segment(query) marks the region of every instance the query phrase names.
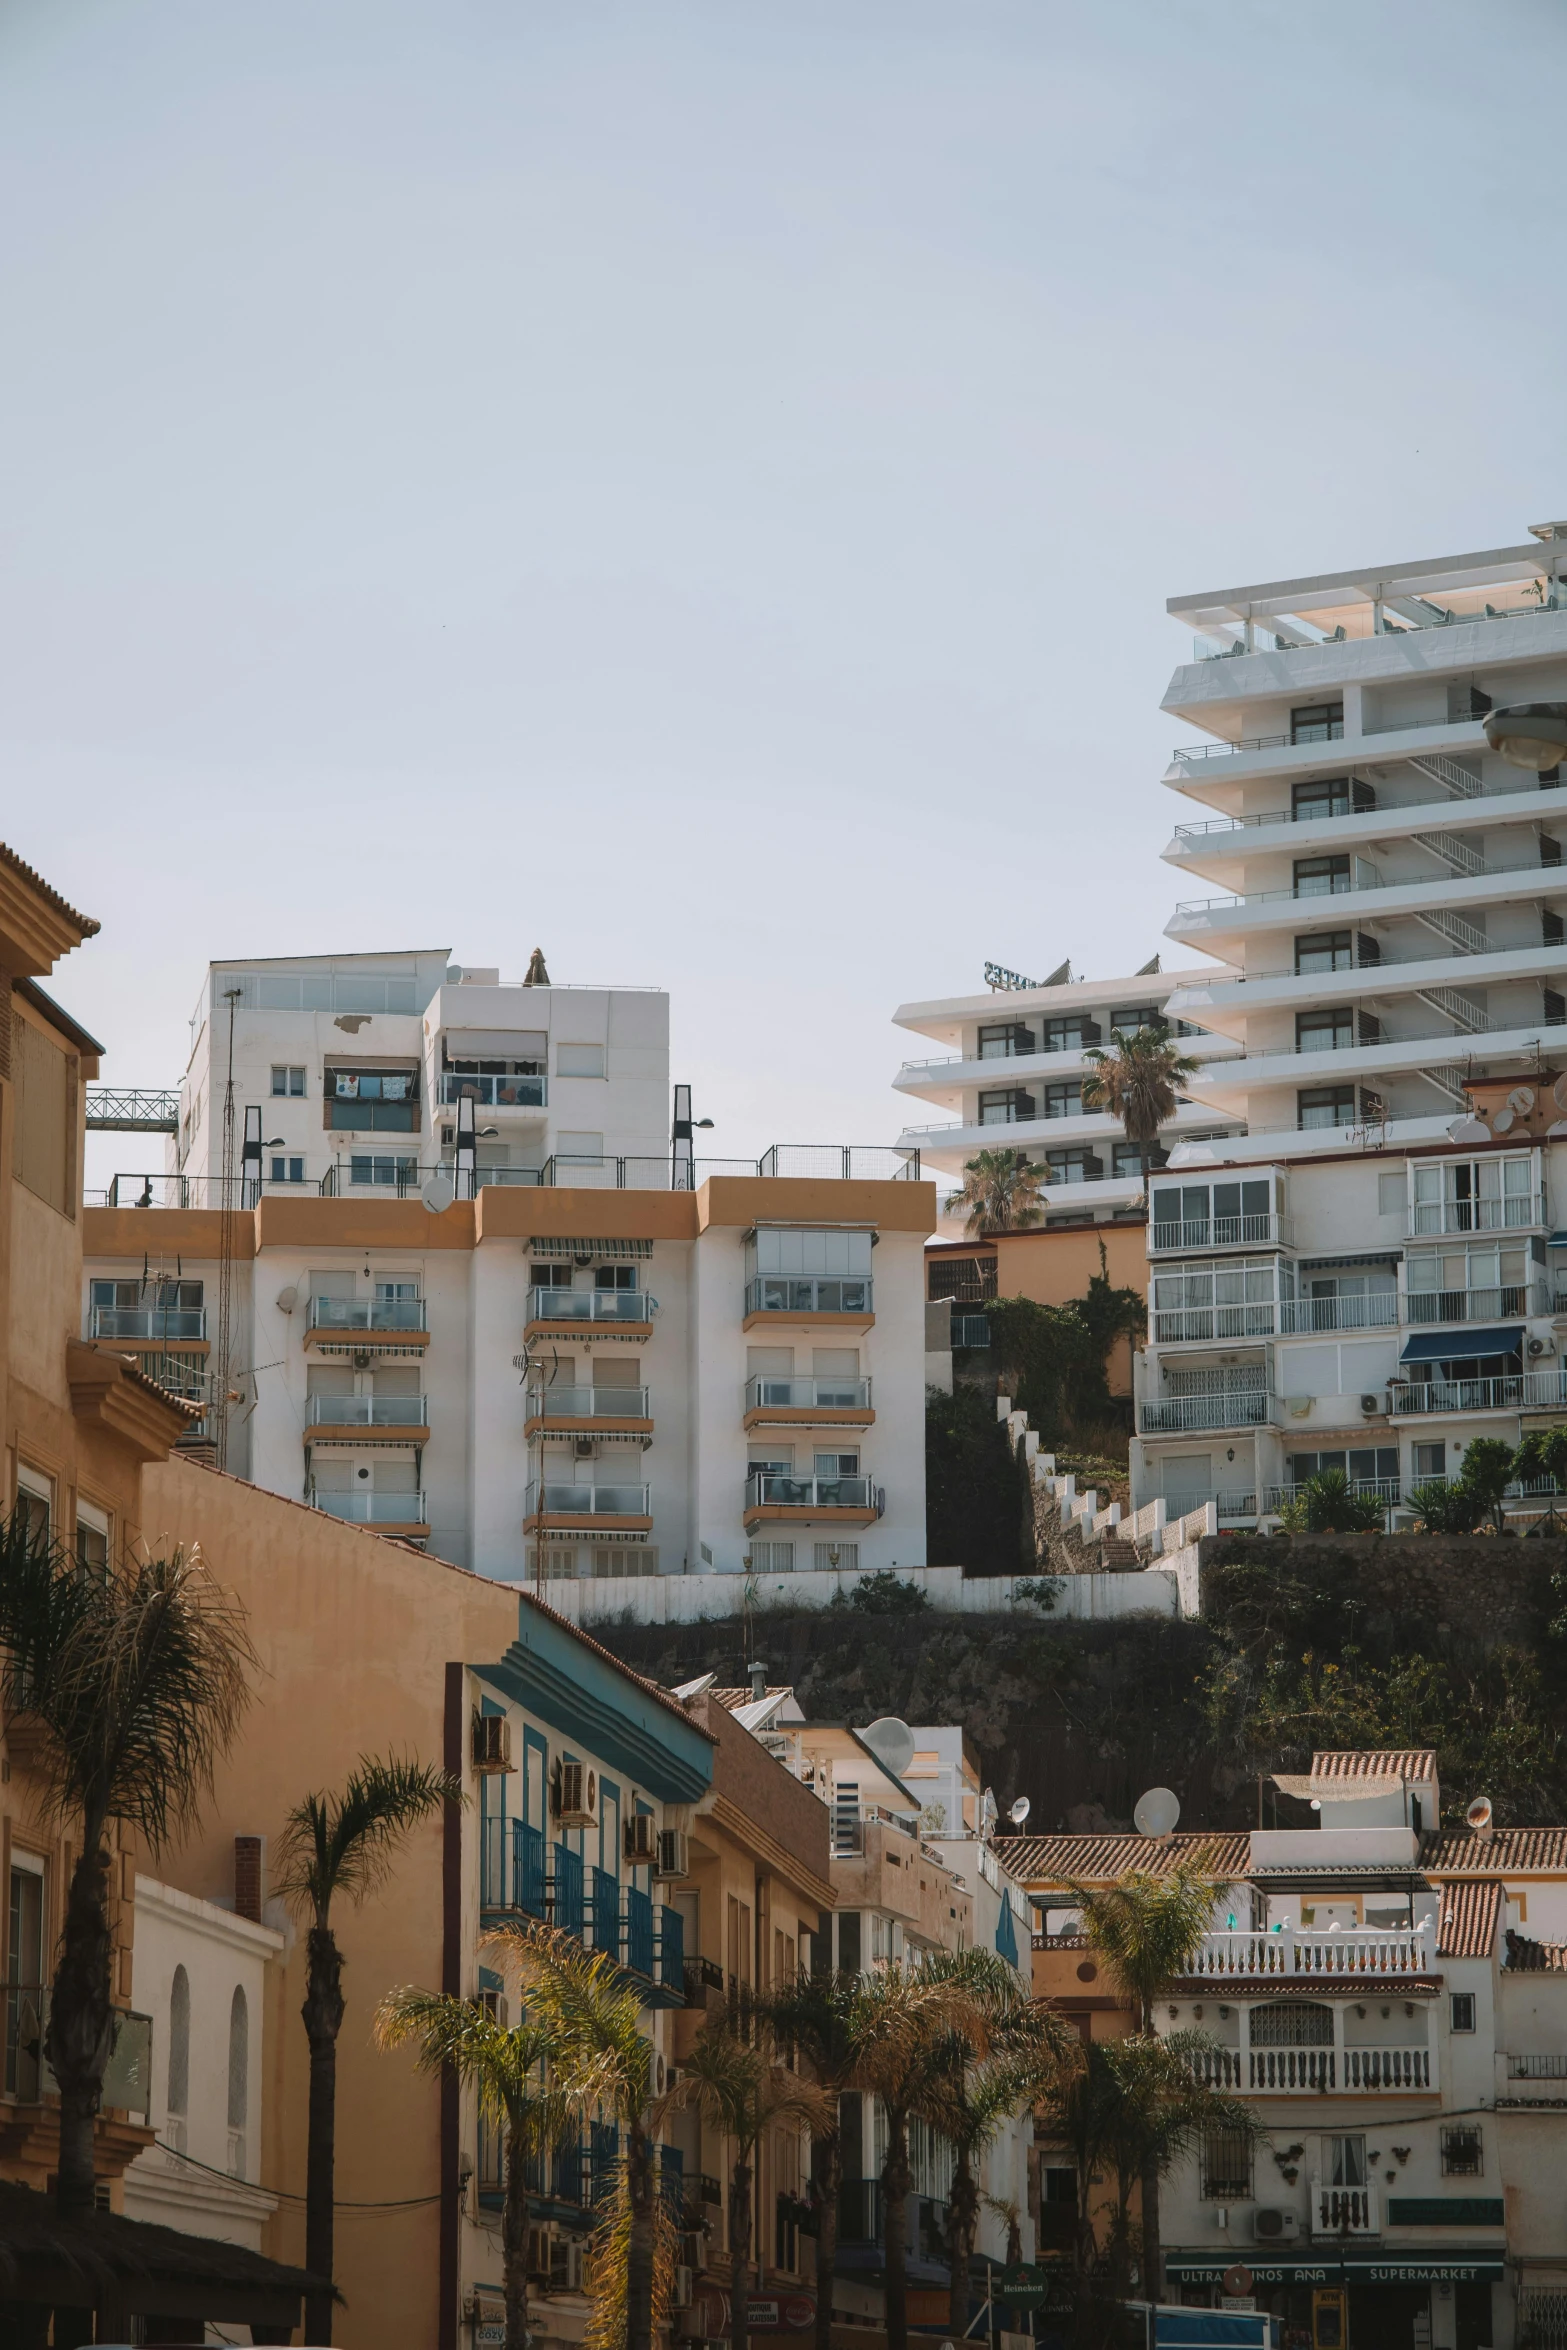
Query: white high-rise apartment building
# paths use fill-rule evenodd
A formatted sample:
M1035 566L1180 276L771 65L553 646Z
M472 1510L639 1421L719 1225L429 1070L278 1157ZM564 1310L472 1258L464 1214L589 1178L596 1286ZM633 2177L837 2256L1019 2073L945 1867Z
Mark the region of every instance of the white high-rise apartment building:
M900 1152L778 1147L757 1163L689 1164L689 1119L670 1122L666 995L656 990L498 985L495 973L453 969L444 952L215 964L202 991L168 1176L124 1179L85 1213L84 1336L133 1353L154 1378L210 1407L198 1428L232 1470L278 1493L506 1580L833 1569L846 1575L925 1564L923 1243L934 1222L934 1193ZM231 1018L237 1171L220 1214Z
M223 1110L231 1053L237 1110L234 1170L256 1179L256 1160L242 1167L246 1108L260 1111L259 1181L267 1191L410 1192L441 1167L454 1168L462 1104L472 1103L476 1157L488 1183L533 1182L556 1159L564 1181L615 1184L619 1161L636 1161L635 1182L669 1181L668 996L659 989L500 983L498 970L453 965L446 950L220 962L211 965L191 1021L191 1044L167 1171L183 1179L174 1194L192 1206L215 1203L223 1165ZM120 1182L119 1202L138 1196L134 1183Z
M1174 997L1208 980L1207 970L1161 972L1154 964L1128 977L1073 981L1066 967L1044 984L989 966L990 989L982 994L902 1004L893 1016L896 1024L950 1049L939 1057L904 1062L893 1083L904 1094L957 1115L940 1123L908 1125L899 1146L919 1151L922 1164L960 1180L965 1166L979 1151L1016 1147L1045 1169L1046 1225L1141 1211L1141 1159L1114 1115L1082 1107L1082 1086L1094 1065L1087 1056L1118 1032L1129 1034L1168 1020L1183 1038L1183 1050L1207 1063L1228 1059L1241 1049L1231 1041L1188 1030L1170 1008ZM1178 1141L1239 1132L1240 1120L1194 1100L1180 1102L1152 1157L1157 1165Z
M1188 803L1165 858L1210 891L1178 906L1168 935L1222 963L1169 995L1167 1012L1231 1043L1190 1081L1191 1095L1246 1131L1178 1147L1151 1192L1149 1349L1142 1359L1134 1469L1136 1496L1182 1506L1216 1496L1223 1518L1254 1518L1318 1466L1337 1465L1393 1502L1414 1478L1453 1473L1473 1434L1515 1436L1531 1415L1564 1408L1552 1205L1567 1124L1567 878L1560 863L1567 795L1556 757L1567 745L1567 526L1551 524L1511 547L1172 599L1170 612L1206 634L1174 676L1163 706L1212 738L1177 750L1165 781Z

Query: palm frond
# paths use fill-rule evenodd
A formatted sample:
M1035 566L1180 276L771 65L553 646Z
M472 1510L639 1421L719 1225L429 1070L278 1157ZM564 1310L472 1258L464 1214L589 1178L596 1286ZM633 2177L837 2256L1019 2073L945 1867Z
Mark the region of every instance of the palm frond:
M322 1921L339 1893L357 1902L386 1882L395 1854L411 1829L446 1803L465 1801L460 1779L437 1766L395 1755L382 1759L363 1755L338 1792L309 1791L289 1813L277 1844L276 1889L296 1908L311 1908Z
M1199 1858L1181 1861L1164 1877L1134 1871L1110 1887L1069 1886L1070 1897L1081 1907L1084 1933L1126 1996L1136 2001L1143 2015L1169 1982L1186 1971L1212 1921L1215 1906L1227 1887L1206 1873Z
M560 1929L525 1920L499 1926L481 1938L481 1947L511 1960L520 1970L529 2009L558 2041L561 2062L584 2097L589 2095L625 2120L641 2114L648 2104L651 2086L651 2046L641 2033L639 1993L625 1985L609 1953L587 1954L575 1938Z
M769 2031L753 2024L748 2035L737 2028L734 2020L726 2018L704 2027L680 2067L679 2078L656 2112L695 2107L711 2125L736 2143L741 2162L749 2162L751 2152L771 2125L791 2123L817 2131L831 2123L832 2097L818 2084L784 2065Z
M577 2122L576 2100L552 2080L550 2069L560 2050L552 2035L534 2018L508 2028L475 2002L403 1985L387 1994L377 2012L374 2028L377 2045L390 2050L413 2043L419 2069L437 2074L447 2067L476 2091L481 2111L534 2148L556 2143Z
M591 2303L583 2338L583 2350L626 2350L632 2217L627 2160L623 2155L613 2168L590 2244L585 2279ZM653 2328L666 2331L673 2317L674 2270L680 2256L681 2235L678 2215L666 2195L654 2194Z
M197 1547L152 1559L125 1558L89 1575L66 1552L31 1541L17 1513L0 1530L0 1639L6 1650L2 1682L9 1707L30 1714L44 1732L46 1800L57 1813L80 1811L95 1824L112 1817L133 1824L155 1855L191 1823L248 1705L258 1662L237 1596L215 1583Z

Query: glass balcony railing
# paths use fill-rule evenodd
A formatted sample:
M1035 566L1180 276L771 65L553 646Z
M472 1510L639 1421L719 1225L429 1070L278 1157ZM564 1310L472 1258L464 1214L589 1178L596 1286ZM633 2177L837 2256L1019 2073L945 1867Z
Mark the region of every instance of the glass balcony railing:
M23 2103L35 2103L47 2092L57 2092L57 2083L44 2051L51 1996L49 1986L7 1983L0 1987L3 1996L5 2029L4 2090ZM102 2081L101 2106L105 2111L118 2110L146 2119L151 2102L152 2018L133 2011L116 2010L111 2013L109 2050Z
M529 1322L550 1321L593 1323L646 1323L651 1319L652 1299L641 1291L553 1287L535 1287L529 1291L527 1314Z
M644 1387L557 1384L528 1392L526 1410L528 1418L551 1422L591 1419L644 1419L648 1417L648 1390Z
M484 1108L544 1108L547 1102L547 1079L543 1074L523 1075L470 1075L452 1071L442 1071L439 1082L439 1101L446 1106L468 1098Z
M778 1409L866 1410L870 1409L871 1381L852 1377L779 1377L760 1374L746 1382L745 1406L748 1411L767 1408Z
M425 1495L419 1490L396 1492L366 1488L358 1490L328 1491L312 1486L308 1498L312 1508L350 1523L371 1526L395 1524L424 1524L428 1522Z
M745 1289L746 1313L759 1312L786 1314L819 1313L864 1315L872 1312L872 1281L870 1277L794 1278L764 1276L752 1280Z
M313 1394L308 1398L308 1420L311 1425L388 1429L428 1426L428 1400L421 1395Z
M92 1338L157 1342L180 1340L204 1340L207 1336L206 1310L166 1310L158 1307L134 1308L94 1306L91 1310L91 1333Z
M540 1515L554 1518L619 1517L645 1518L650 1515L649 1485L643 1484L579 1484L530 1481L526 1490L525 1513L529 1517Z
M378 1333L421 1332L425 1330L425 1301L420 1297L337 1298L317 1295L310 1299L308 1326L311 1330Z
M821 1510L840 1509L881 1512L881 1493L872 1480L862 1475L802 1478L773 1471L756 1471L747 1480L746 1507L775 1506Z

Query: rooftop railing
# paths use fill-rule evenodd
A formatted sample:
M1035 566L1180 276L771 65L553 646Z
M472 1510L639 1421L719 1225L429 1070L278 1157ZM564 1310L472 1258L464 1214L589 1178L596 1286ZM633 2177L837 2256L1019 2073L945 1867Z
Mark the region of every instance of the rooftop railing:
M1193 637L1195 662L1243 657L1255 652L1287 653L1307 649L1331 649L1342 644L1370 642L1377 638L1422 635L1434 629L1537 617L1567 608L1567 599L1553 589L1540 597L1532 597L1498 607L1486 601L1479 610L1440 606L1432 599L1417 599L1426 607L1426 616L1416 620L1406 609L1398 622L1351 633L1340 624L1334 631L1302 637L1300 620L1290 617L1290 637L1258 626L1256 636L1268 638L1269 643L1228 642L1199 634ZM1401 601L1407 606L1418 600L1407 597Z

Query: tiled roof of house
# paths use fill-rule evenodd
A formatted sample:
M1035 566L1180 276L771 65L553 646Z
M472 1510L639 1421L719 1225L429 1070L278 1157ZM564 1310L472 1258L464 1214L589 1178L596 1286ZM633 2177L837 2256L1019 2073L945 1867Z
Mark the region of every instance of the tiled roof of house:
M5 843L0 842L0 861L36 892L86 938L96 934L101 926L98 920L81 914Z
M1015 1877L1026 1883L1110 1882L1136 1871L1157 1876L1169 1873L1179 1861L1198 1862L1216 1878L1231 1880L1245 1876L1249 1858L1248 1832L1184 1831L1158 1840L1131 1833L1056 1834L995 1839L996 1855Z
M1438 1931L1438 1955L1453 1958L1488 1958L1495 1946L1498 1918L1503 1889L1499 1880L1487 1879L1450 1883L1443 1886Z
M1310 1776L1315 1783L1360 1783L1368 1781L1415 1783L1434 1781L1436 1774L1435 1750L1323 1750L1313 1753Z
M1427 1839L1421 1862L1428 1873L1461 1873L1467 1875L1501 1875L1534 1870L1567 1871L1567 1826L1495 1828L1485 1839L1464 1828L1443 1830Z
M1567 1945L1541 1942L1509 1930L1505 1937L1506 1965L1511 1971L1567 1973Z

